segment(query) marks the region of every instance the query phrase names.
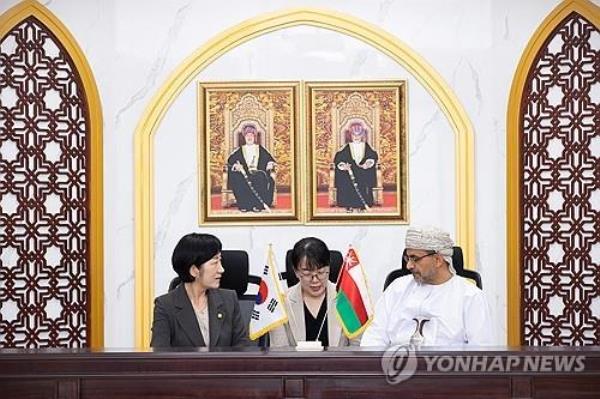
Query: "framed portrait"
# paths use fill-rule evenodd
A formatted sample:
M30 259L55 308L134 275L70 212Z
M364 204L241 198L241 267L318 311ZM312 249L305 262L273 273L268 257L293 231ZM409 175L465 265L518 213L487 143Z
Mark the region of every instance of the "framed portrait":
M198 82L199 136L199 224L244 224L301 222L298 182L298 114L299 82Z
M406 81L354 81L350 82L307 82L305 87L306 105L306 123L308 135L308 158L306 174L309 188L307 210L309 222L349 222L408 223L407 180Z

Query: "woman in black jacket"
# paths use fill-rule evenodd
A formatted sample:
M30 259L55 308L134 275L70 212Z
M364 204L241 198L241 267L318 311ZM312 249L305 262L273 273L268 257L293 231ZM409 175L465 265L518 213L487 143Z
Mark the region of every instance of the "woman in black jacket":
M223 347L242 346L249 343L247 327L242 320L238 300L235 291L219 288L221 277L224 271L221 262L221 253L222 245L219 239L213 235L192 233L181 238L174 250L172 258L173 268L181 278L181 283L170 292L155 299L155 303L151 347Z

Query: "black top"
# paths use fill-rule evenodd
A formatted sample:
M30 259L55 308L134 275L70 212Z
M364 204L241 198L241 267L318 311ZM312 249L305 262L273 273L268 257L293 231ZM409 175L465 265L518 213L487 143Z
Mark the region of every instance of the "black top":
M320 328L321 332L319 339L323 346L328 346L328 332L327 323L328 325L327 316L327 299L325 295L322 303L318 313L317 318L314 318L312 314L304 303L305 324L306 332L306 341L315 341ZM321 329L321 325L324 327Z

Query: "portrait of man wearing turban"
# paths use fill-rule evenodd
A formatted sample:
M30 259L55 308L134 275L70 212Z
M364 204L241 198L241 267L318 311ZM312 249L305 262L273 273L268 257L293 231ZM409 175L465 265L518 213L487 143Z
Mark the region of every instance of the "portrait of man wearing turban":
M276 161L266 148L259 144L259 132L255 124L247 123L242 126L241 133L243 140L240 140L241 145L229 155L227 163L228 169L228 188L232 190L239 210L243 212L251 211L256 212L269 211L273 201L275 182L273 178L273 173L276 166Z
M335 172L335 185L337 193L337 206L346 208L347 212L358 211L362 211L372 206L374 201L373 194L373 188L377 185L376 165L378 161L378 153L371 147L367 141L368 130L361 121L355 121L349 125L345 133L348 142L336 153L334 158Z

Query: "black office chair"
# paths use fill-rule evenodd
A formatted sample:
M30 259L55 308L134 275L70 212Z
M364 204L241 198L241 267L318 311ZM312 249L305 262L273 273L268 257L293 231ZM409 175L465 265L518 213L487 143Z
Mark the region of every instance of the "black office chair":
M337 279L341 269L343 262L343 257L341 252L334 250L330 250L330 269L329 280L334 283L337 283ZM281 280L286 280L288 287L291 287L299 282L299 281L294 272L292 261L292 251L291 249L286 252L286 259L285 263L286 267L286 271L278 274Z
M457 274L462 277L468 278L474 281L478 288L482 289L482 280L480 274L476 271L464 269L464 264L463 253L460 246L453 247L452 262ZM411 274L411 273L407 268L407 264L403 257L406 253L406 248L402 255L402 267L389 273L384 284L384 290L396 279L403 276Z
M249 263L248 252L241 250L223 250L221 253L224 272L221 278L220 287L236 291L240 307L240 311L245 325L249 325L251 316L256 300L256 295L246 295L248 284L253 284L260 286L260 277L249 274ZM169 287L169 291L175 289L181 282L179 277L175 277L170 283ZM264 336L257 340L257 344L263 347L267 345Z

